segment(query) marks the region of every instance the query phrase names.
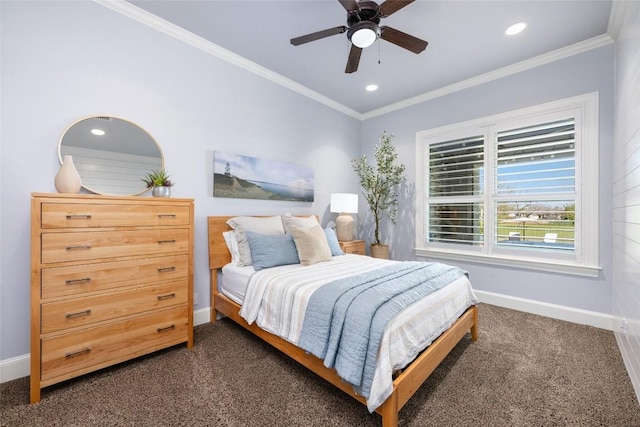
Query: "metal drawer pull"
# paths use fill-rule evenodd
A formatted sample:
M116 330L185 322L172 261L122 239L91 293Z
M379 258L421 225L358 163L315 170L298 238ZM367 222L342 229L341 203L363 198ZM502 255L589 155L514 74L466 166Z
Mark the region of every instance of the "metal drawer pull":
M86 250L91 249L91 245L77 245L75 246L70 246L66 247L66 250L78 250L82 249Z
M91 350L91 347L87 347L83 349L73 352L71 352L65 353L65 358L70 358L84 354L88 354Z
M169 293L171 294L162 295L158 295L157 298L160 301L173 298L175 297L175 293Z
M170 240L160 240L159 239L158 244L169 243L174 243L177 241L174 239Z
M172 325L167 327L161 328L157 328L157 332L159 333L166 332L170 330L175 329L175 324Z
M175 218L176 216L176 214L157 214L158 218Z
M82 214L78 214L76 215L66 215L66 219L70 220L75 219L91 219L92 217L92 216L87 214L83 215Z
M70 279L65 281L66 284L68 285L84 283L92 281L90 277L85 277L87 278L75 279Z
M157 270L159 273L166 272L175 271L176 269L176 267L174 266L170 267L162 268L158 268Z
M65 314L65 316L67 319L76 317L90 315L91 313L91 309L89 309L82 311L73 313L69 313Z

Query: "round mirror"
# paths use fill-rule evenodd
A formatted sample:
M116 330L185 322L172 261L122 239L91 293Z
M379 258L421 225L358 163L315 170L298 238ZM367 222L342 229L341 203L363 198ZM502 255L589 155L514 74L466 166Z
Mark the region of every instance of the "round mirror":
M119 118L94 116L82 119L72 124L63 132L58 145L60 163L66 155L70 155L82 181L82 187L89 191L104 195L136 195L144 192L148 189L142 180L150 171L164 168L163 154L155 140L144 130L135 124Z

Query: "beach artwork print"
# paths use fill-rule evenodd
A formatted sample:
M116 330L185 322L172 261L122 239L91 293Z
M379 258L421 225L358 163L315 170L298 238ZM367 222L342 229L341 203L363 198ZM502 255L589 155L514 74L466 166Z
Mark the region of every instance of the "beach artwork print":
M313 169L289 163L215 151L214 160L213 197L254 199L309 202L314 202L314 173Z

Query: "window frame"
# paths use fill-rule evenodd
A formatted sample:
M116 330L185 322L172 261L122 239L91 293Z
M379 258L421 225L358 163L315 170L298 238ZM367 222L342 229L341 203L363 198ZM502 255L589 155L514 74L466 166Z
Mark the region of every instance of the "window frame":
M416 132L416 159L415 256L448 261L462 261L592 277L598 277L601 269L599 262L599 170L598 166L599 142L599 96L597 92L563 99L468 121ZM493 244L495 226L494 204L509 197L494 194L493 184L496 158L495 147L498 132L508 129L514 129L523 124L530 125L532 121L541 123L568 112L575 120L575 202L576 206L575 221L575 254L560 254L552 252L505 249ZM484 135L484 191L480 198L484 208L484 244L480 246L470 246L448 243L424 242L425 231L426 205L429 174L429 166L426 161L429 144L479 134ZM452 198L451 203L470 200L474 197Z

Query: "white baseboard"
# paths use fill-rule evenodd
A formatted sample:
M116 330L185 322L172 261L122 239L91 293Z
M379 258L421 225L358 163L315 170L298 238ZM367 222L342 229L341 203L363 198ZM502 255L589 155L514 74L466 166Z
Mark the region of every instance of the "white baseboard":
M210 313L211 311L209 307L205 308L194 311L194 326L196 326L210 322Z
M502 307L575 323L593 326L599 328L614 331L614 316L601 313L537 301L478 290L474 290L475 294L481 302Z
M589 325L603 329L613 330L614 320L612 316L590 311L583 310L531 300L514 297L488 292L476 290L475 293L481 302L502 307L581 324ZM26 354L9 359L0 361L0 383L9 381L30 375L30 355ZM203 324L210 322L210 307L194 311L194 327Z
M30 354L27 354L0 361L0 383L7 382L16 379L28 376L30 375ZM210 308L206 308L194 311L194 326L204 324L210 322Z
M631 350L630 345L628 339L625 335L620 332L614 332L624 363L628 373L637 398L640 404L640 373L636 372L632 363L633 358L629 352ZM615 320L621 320L620 318Z
M27 376L30 374L30 354L27 354L0 361L0 383L2 383Z

